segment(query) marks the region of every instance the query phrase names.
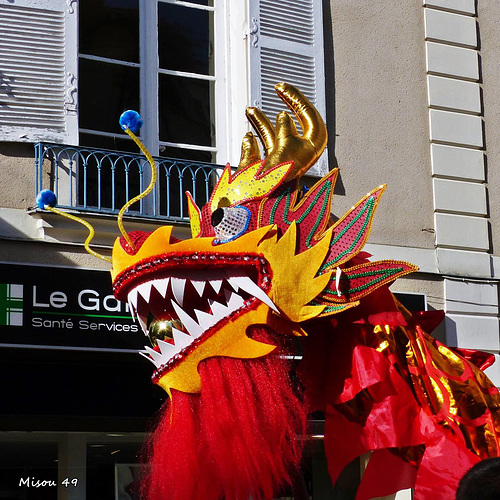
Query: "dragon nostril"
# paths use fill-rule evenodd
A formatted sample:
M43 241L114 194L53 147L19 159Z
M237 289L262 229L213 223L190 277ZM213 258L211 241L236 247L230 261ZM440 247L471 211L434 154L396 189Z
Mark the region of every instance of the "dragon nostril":
M224 212L223 208L217 208L212 214L211 219L211 223L213 227L217 226L222 220L224 216Z

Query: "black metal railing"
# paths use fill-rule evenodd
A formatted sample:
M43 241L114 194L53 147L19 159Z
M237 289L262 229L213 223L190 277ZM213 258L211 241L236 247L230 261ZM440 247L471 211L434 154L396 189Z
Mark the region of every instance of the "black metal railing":
M36 143L35 148L36 194L43 189L52 189L58 198L58 206L64 209L113 214L117 213L124 204L146 188L151 180L151 168L143 155L102 149L42 143ZM188 216L185 191L190 191L198 205L203 206L208 200L216 179L224 167L220 165L171 158L155 157L159 177L153 192L130 207L129 212L135 215L172 220L186 220Z

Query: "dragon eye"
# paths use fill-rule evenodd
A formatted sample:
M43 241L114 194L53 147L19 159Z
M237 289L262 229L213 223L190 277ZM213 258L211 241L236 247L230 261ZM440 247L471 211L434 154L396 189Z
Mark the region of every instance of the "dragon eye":
M214 228L218 225L220 224L224 217L224 210L221 208L217 208L213 213L211 217L211 223Z
M235 207L225 207L217 208L212 214L211 221L216 237L214 241L215 244L225 243L234 240L243 234L248 228L251 216L250 210L248 208L241 206Z

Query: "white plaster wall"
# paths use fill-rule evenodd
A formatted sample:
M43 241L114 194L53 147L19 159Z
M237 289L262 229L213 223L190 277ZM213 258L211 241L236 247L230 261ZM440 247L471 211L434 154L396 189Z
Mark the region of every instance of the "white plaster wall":
M497 221L491 218L490 208L499 186L490 175L491 164L487 161L492 143L485 135L490 128L495 136L497 128L488 119L490 101L482 99L487 93L486 80L482 81L482 50L499 37L487 27L485 38L483 21L485 16L476 16L476 3L471 0L450 1L446 0L424 0L425 32L428 81L428 96L433 184L438 269L444 276L444 306L446 313L446 341L447 345L483 350L498 353L500 346L498 311L498 283L488 278L495 276L491 258L492 234L496 231ZM495 383L499 383L497 374L492 372ZM491 10L487 15L495 15Z
M388 187L379 206L369 242L390 245L434 248L431 171L429 149L423 10L420 2L375 2L368 0L335 0L331 5L331 15L333 46L326 49L326 58L333 58L334 74L327 76L327 83L335 92L335 102L330 102L327 112L334 117L330 132L330 147L341 170L339 185L333 208L335 215L341 215L362 196L381 183L387 183Z
M20 208L25 209L35 205L35 178L34 155L34 147L30 144L12 143L0 142L0 206L10 208Z
M477 5L480 30L480 49L482 68L482 87L484 106L484 121L486 152L486 172L489 190L489 209L491 229L492 250L495 255L499 255L500 249L500 21L498 0L481 0Z

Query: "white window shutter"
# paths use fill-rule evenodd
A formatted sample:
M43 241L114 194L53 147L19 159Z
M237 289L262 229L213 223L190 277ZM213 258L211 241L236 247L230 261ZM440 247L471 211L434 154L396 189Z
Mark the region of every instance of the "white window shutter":
M298 87L316 107L326 122L326 110L324 64L324 48L321 0L249 0L250 36L250 89L251 106L260 107L273 122L278 113L287 108L275 93L274 86L280 82L286 82ZM325 152L315 166L309 170L308 175L322 176L328 172L327 156Z
M76 145L78 139L77 94L77 0L0 0L0 140L20 142L35 142L42 141Z

